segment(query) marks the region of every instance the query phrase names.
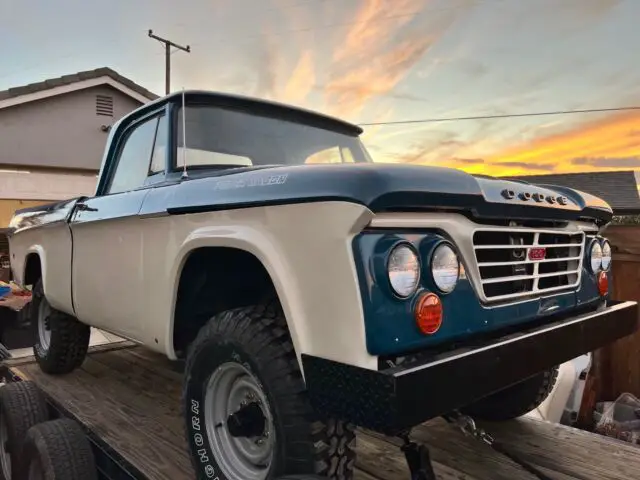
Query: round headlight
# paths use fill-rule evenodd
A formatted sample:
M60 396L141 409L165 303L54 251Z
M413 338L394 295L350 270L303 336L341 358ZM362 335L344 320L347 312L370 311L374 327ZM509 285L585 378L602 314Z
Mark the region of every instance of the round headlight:
M394 292L399 296L405 298L414 293L418 285L420 274L420 266L418 256L411 247L406 244L402 244L395 247L390 254L388 262L388 274L391 286Z
M611 246L609 241L605 240L602 245L602 253L601 266L603 271L608 271L611 265L612 255Z
M434 283L442 292L447 293L452 292L458 282L460 267L458 257L452 248L446 244L440 244L434 251L431 262L431 267Z
M602 266L602 260L603 254L601 245L598 241L594 241L591 246L590 257L590 268L593 273L597 273Z

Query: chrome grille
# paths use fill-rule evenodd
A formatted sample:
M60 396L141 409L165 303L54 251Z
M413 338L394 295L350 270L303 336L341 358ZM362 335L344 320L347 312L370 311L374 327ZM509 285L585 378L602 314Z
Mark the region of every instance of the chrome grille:
M473 235L473 246L482 287L485 297L490 301L504 300L541 294L578 286L580 282L585 236L583 232L533 229L523 228L476 229ZM544 249L544 258L540 258Z

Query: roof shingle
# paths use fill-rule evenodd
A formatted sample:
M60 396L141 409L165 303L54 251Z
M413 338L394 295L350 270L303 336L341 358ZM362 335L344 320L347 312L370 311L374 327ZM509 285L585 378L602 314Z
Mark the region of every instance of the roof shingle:
M79 72L22 86L14 87L8 89L0 92L0 101L11 98L18 97L22 95L31 94L65 85L68 85L85 80L107 76L120 83L126 86L137 93L151 100L159 99L159 96L138 84L107 67L101 67L101 68Z
M545 184L562 186L583 191L601 198L611 205L615 215L628 215L640 213L640 198L634 171L608 171L604 172L596 172L561 174L515 176L501 177L505 179L525 181L534 184Z

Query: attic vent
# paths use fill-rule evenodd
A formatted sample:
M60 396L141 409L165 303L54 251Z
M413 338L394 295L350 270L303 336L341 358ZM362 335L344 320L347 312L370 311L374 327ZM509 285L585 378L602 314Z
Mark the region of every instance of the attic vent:
M113 97L108 96L104 95L96 95L96 114L100 116L106 116L113 117Z

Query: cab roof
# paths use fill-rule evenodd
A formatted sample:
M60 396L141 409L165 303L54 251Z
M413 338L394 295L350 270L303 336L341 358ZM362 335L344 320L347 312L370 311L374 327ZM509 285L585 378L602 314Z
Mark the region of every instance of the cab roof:
M234 109L265 116L327 129L353 136L358 136L364 131L361 127L337 118L310 110L281 103L247 96L203 90L184 90L186 105L209 105ZM128 115L132 115L156 109L166 103L181 103L183 92L179 91L170 94L148 103L143 107Z

